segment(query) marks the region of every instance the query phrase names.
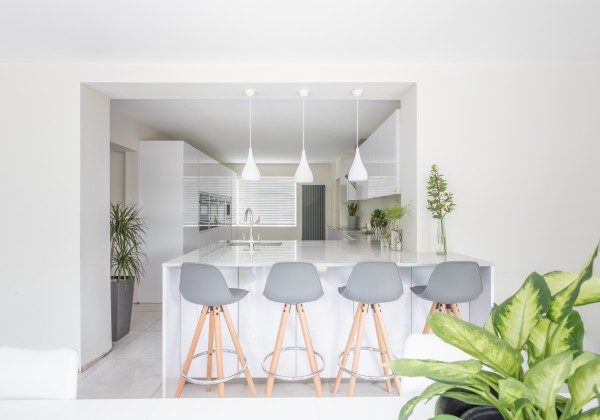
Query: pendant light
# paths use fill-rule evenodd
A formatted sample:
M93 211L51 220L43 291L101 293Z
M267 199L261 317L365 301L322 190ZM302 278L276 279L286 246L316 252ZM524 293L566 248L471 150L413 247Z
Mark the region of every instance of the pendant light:
M354 159L348 175L348 180L354 182L362 182L368 180L368 174L366 169L361 159L359 150L358 139L358 121L359 115L358 110L358 99L362 94L362 90L356 89L351 92L356 98L356 146L355 157Z
M252 98L256 92L252 89L248 89L244 91L249 100L249 150L247 160L242 172L241 176L242 180L256 181L260 180L260 173L258 168L254 160L252 150Z
M313 175L306 158L305 149L305 98L309 93L309 89L302 89L298 92L302 97L302 150L301 159L297 169L295 173L295 179L296 183L301 184L308 184L313 182Z

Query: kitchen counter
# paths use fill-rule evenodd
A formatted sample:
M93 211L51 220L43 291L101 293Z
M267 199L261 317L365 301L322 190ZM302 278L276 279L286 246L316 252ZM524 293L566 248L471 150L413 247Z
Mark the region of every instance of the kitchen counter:
M338 295L338 287L345 285L353 267L357 262L369 260L391 261L398 265L404 292L399 300L381 305L394 355L401 356L404 340L409 333L422 331L431 303L413 296L410 286L426 284L434 267L442 261L474 261L479 263L483 287L483 294L472 302L459 305L463 318L480 326L487 320L493 301L493 264L476 258L451 253L445 256L407 251L391 251L368 239L362 240L298 241L282 241L280 246L266 246L251 253L243 247L229 246L226 241L215 242L163 264L163 397L174 395L182 363L186 356L200 312L201 308L182 299L179 290L180 268L183 262L205 263L214 265L221 271L230 287L242 288L251 291L240 302L228 306L253 377L266 377L260 366L264 357L273 350L281 313L282 305L267 300L262 294L270 266L279 261L303 261L313 263L317 268L325 295L318 300L304 305L315 350L323 354L327 365L321 376L325 378L335 377L337 372L337 356L343 349L352 324L355 304ZM304 374L310 371L303 353L286 352L280 359L280 373L284 375ZM303 337L294 315L289 318L283 346L303 346ZM370 375L381 375L379 358L365 355L361 360L361 372ZM370 317L365 332L364 345L376 346L377 340ZM206 362L192 364L191 376L204 376ZM235 356L228 355L225 359L225 375L234 371L236 364ZM196 353L205 351L207 346L206 331L202 332ZM223 333L223 348L233 348L228 335Z

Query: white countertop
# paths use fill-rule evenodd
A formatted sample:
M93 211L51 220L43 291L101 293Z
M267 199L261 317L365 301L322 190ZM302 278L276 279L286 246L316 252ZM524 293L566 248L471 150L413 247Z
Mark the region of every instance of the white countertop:
M270 266L277 262L288 261L301 261L313 263L315 266L332 267L352 266L361 261L374 260L395 262L399 267L426 266L436 265L445 261L475 261L481 266L493 266L493 263L459 254L449 253L445 256L440 256L433 253L426 253L407 251L392 251L386 248L382 249L378 241L359 240L355 241L332 240L328 241L283 241L281 246L261 248L252 253L248 252L246 247L228 247L225 241L218 241L164 263L164 267L178 267L184 262L206 263L221 267L261 267Z

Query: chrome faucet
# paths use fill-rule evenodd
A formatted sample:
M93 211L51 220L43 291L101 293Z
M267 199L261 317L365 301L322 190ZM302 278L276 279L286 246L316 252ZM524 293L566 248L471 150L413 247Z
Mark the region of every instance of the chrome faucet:
M253 214L251 208L247 208L245 212L245 217L244 221L247 221L248 219L248 214L250 214L250 241L251 245L254 241L253 234L253 222L254 224Z

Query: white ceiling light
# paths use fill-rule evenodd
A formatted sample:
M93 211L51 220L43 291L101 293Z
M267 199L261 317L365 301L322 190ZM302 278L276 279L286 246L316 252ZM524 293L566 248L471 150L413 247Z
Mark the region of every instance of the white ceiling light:
M296 183L303 184L308 184L313 182L313 175L306 158L305 149L305 128L304 124L305 120L305 97L311 92L307 89L302 89L298 92L302 97L302 150L301 159L298 167L295 173L295 179Z
M248 89L244 92L249 98L249 150L247 160L242 172L241 178L244 180L256 181L260 180L260 173L258 168L254 160L252 150L252 98L256 92L252 89Z
M355 157L349 172L348 177L349 181L358 182L368 181L368 174L366 169L361 159L359 150L358 141L358 120L359 116L358 109L358 99L362 94L362 90L356 89L351 92L356 98L356 146Z

